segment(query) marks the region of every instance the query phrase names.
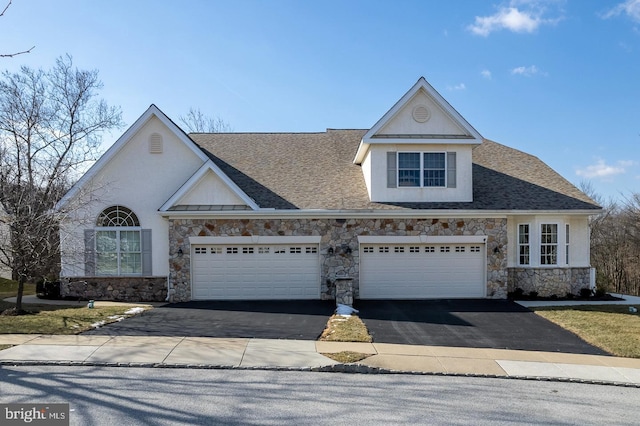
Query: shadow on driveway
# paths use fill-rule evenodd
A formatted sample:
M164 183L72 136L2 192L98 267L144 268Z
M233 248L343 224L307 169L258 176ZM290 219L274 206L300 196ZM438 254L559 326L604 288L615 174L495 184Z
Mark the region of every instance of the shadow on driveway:
M284 339L316 340L320 336L335 308L335 301L206 301L198 302L197 301L169 304L157 307L140 315L84 333L89 335L168 336Z
M587 354L608 355L606 352L587 343L574 334L537 315L533 312L512 301L504 300L472 299L451 299L449 300L421 300L399 301L356 300L355 306L373 338L374 342L421 345L509 349Z

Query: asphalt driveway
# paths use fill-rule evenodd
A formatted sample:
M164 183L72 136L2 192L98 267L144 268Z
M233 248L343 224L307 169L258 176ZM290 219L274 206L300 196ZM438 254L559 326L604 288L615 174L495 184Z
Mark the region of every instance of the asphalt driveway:
M360 311L359 316L365 323L375 342L421 345L507 349L607 355L604 351L588 344L575 335L511 301L478 299L453 299L447 300L380 301L356 300L354 307ZM192 301L161 306L134 317L84 333L95 335L170 336L317 340L335 309L335 301Z
M393 301L356 300L354 307L360 311L359 316L367 326L374 342L421 345L466 347L507 349L607 355L607 353L587 343L572 333L554 324L512 301L504 300L469 299L452 299L446 300Z
M190 302L169 304L157 307L140 315L87 332L82 334L103 335L155 336L170 336L283 339L315 340L320 336L335 308L335 301L209 301L197 302Z

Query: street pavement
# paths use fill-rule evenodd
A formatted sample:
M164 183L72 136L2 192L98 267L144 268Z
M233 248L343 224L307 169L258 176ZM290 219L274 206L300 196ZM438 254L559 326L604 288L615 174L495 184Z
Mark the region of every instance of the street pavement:
M640 359L619 358L610 356L477 348L406 345L378 343L351 343L299 340L191 337L63 335L1 335L0 344L16 345L0 352L0 365L41 364L57 364L200 368L251 368L359 372L393 372L525 378L536 378L600 382L640 386ZM323 355L344 351L358 352L372 355L356 364L344 366Z
M15 335L0 335L0 345L14 345L0 352L0 365L41 364L131 366L189 368L246 368L337 371L369 373L384 372L524 378L608 383L640 387L640 359L623 358L610 356L522 350L417 345L405 345L389 343L360 343L250 338L225 338L177 336L46 335ZM324 355L344 351L360 352L371 356L355 364L340 364ZM640 298L627 299L626 304L635 304L640 308Z

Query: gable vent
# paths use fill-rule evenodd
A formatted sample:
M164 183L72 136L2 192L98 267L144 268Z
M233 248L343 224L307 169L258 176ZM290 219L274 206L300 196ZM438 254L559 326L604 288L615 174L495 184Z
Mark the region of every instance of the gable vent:
M149 153L155 154L159 154L163 152L163 140L162 135L161 135L157 133L154 133L150 135L149 140Z
M417 105L413 110L412 115L414 120L420 123L424 123L424 122L428 121L431 115L430 111L426 106L422 105Z

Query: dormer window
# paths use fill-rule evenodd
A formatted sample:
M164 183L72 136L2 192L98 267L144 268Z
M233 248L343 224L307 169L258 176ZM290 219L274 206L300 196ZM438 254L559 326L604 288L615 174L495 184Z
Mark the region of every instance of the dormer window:
M399 187L456 188L456 152L390 152L388 155L388 187Z

